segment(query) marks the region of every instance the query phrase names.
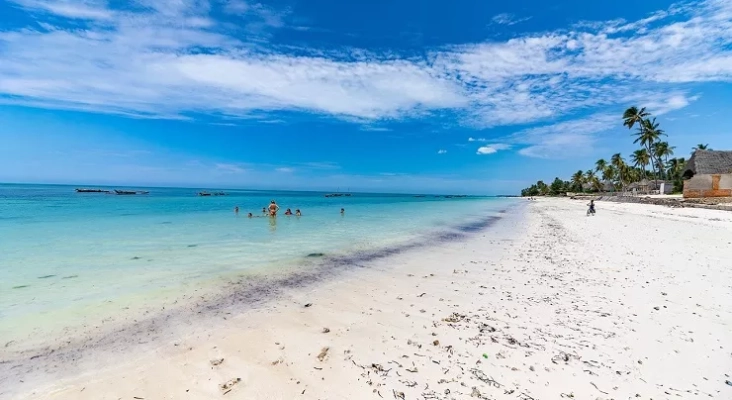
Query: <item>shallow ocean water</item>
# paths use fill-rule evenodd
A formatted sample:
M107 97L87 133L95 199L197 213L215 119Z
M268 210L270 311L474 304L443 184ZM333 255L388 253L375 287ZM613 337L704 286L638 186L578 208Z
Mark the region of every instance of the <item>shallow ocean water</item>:
M0 185L0 336L6 341L19 340L93 322L120 311L153 305L158 302L242 273L276 271L324 256L343 256L443 235L495 214L512 203L509 199L483 198L449 198L430 196L354 194L350 197L325 198L323 193L226 190L227 196L199 197L196 189L150 188L147 195L124 196L100 193L75 193L72 186L40 185ZM276 219L262 217L262 210L272 198L283 208ZM286 208L301 209L303 217L283 216ZM239 215L234 214L234 206L240 207ZM251 212L257 217L248 219L247 212Z

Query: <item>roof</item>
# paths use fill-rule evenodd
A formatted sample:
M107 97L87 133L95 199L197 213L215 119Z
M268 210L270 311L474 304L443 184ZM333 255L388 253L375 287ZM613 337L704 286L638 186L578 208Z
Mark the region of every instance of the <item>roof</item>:
M696 150L687 162L686 167L683 173L684 176L692 176L698 174L719 174L732 173L732 151L697 150Z

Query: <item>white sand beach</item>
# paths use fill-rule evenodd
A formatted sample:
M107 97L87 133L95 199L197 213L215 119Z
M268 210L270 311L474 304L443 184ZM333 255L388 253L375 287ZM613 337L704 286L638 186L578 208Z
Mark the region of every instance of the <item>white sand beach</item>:
M403 253L374 262L322 283L288 291L246 313L224 316L203 326L192 324L153 342L130 346L107 357L101 353L49 366L46 380L15 383L8 397L38 399L442 399L608 399L732 398L732 212L695 209L674 209L651 205L598 203L596 217L585 217L585 203L563 199L543 199L525 204L524 213L509 214L495 225L463 241Z

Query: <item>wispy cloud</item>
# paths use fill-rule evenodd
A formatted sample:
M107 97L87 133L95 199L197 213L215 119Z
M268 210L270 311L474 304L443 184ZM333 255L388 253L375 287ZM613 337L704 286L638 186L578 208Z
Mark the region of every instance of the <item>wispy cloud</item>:
M468 142L485 142L488 140L484 138L479 138L469 137L468 140Z
M241 174L246 172L247 170L238 164L226 163L216 163L215 166L216 171L229 174Z
M441 154L440 155L448 153L447 152L447 150L443 149L441 149L437 151L437 154Z
M360 130L365 131L380 132L384 132L391 131L391 129L386 127L372 126L368 125L364 125L360 127Z
M275 169L277 172L286 173L291 173L295 171L295 169L290 167L280 167Z
M588 154L593 150L598 135L620 126L621 120L619 113L598 113L585 117L519 130L503 140L524 147L519 150L519 154L531 157L557 159L574 157ZM686 107L690 102L696 100L697 96L688 97L680 93L672 93L667 95L651 94L640 94L640 97L645 99L649 111L656 115L661 115L665 113Z
M542 33L526 33L505 41L491 41L431 49L423 60L388 52L382 54L356 49L338 51L256 45L261 38L213 18L220 12L229 13L259 32L268 32L285 27L290 10L274 10L258 3L233 0L178 0L173 2L138 0L129 7L120 8L100 0L11 0L14 5L32 14L39 24L0 32L0 103L110 113L147 118L190 118L198 113L237 118L283 111L313 113L363 124L429 116L434 113L455 112L461 124L477 128L554 121L588 111L598 113L633 102L642 103L650 97L633 97L634 92L674 101L670 109L677 109L695 98L685 93L690 83L732 80L732 2L721 0L685 2L636 21L600 21ZM495 16L495 23L511 24L520 20L512 15Z
M492 22L496 24L505 25L514 25L531 19L531 17L526 17L520 18L510 13L503 13L497 15L492 18Z
M481 155L488 155L496 153L499 151L506 150L510 148L511 146L507 144L497 143L496 144L492 144L480 147L477 151L476 154Z
M106 8L105 2L100 1L78 0L74 1L68 0L10 0L10 1L27 10L33 12L44 12L73 19L104 20L110 19L114 16L114 12Z
M332 162L307 162L302 164L304 167L312 169L321 170L336 170L341 168L341 167L338 163Z

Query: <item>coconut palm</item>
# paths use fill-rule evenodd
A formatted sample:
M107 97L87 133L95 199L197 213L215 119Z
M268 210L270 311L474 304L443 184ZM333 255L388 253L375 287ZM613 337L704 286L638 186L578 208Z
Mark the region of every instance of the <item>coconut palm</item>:
M585 173L585 177L584 178L586 183L590 185L596 191L601 189L601 185L599 180L595 174L595 171L591 170L587 170Z
M652 149L661 136L665 135L664 131L659 128L659 124L657 123L655 117L653 120L645 119L639 125L638 133L635 134L636 138L634 143L638 143L646 149L649 155L654 176L656 176L656 164Z
M684 168L686 163L684 158L671 158L667 163L667 174L670 178L675 179L681 177L681 174Z
M650 156L646 149L638 149L631 155L631 159L635 167L641 168L643 178L646 178L646 170L645 166L650 162Z
M699 150L713 150L707 146L709 145L707 144L697 144L697 146L693 148L692 147L692 151Z
M652 114L647 112L645 107L639 109L634 106L629 108L624 112L623 117L625 126L631 129L637 124L641 126L644 120Z
M584 182L584 175L583 171L580 170L573 174L571 179L573 191L577 192L581 192L583 188L582 187L582 186Z
M656 164L660 172L664 175L663 173L665 169L666 164L668 163L669 157L673 155L675 147L670 146L668 142L656 142L652 148L654 157L656 158Z
M618 170L619 170L625 165L625 161L622 157L621 153L615 153L611 158L611 165L617 169Z
M603 169L602 173L602 177L603 181L612 181L616 178L617 174L617 169L616 167L612 165L608 165Z
M607 167L608 165L606 160L604 159L600 159L596 161L596 166L595 168L596 172L600 172L604 171Z

